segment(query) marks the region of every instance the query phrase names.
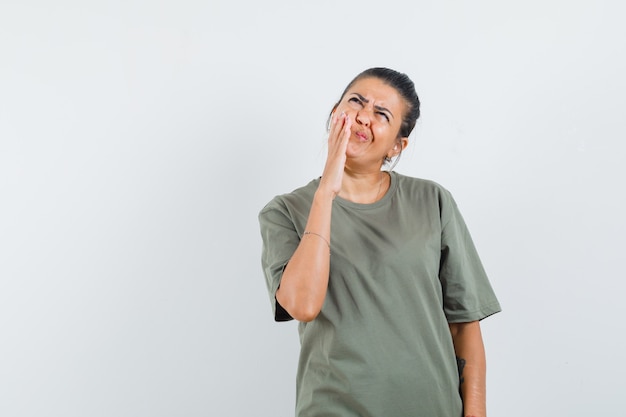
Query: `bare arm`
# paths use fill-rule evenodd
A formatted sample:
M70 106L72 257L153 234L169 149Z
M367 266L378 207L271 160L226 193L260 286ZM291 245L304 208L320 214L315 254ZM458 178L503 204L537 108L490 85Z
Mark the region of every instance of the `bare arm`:
M464 415L467 417L486 417L486 364L485 353L479 321L464 323L450 323L450 329L452 337L461 375L461 391L464 407Z
M320 312L326 295L329 277L331 216L332 210L332 202L341 189L343 174L346 158L346 149L350 134L351 121L342 114L333 118L328 141L328 156L320 184L314 196L305 231L312 233L303 235L299 244L287 265L283 273L280 286L276 293L276 298L279 303L294 319L307 322L313 320Z

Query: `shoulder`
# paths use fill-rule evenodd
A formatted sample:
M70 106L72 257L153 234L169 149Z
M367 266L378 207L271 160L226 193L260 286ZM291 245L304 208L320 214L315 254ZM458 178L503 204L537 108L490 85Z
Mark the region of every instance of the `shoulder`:
M309 181L309 183L290 192L276 196L265 205L260 212L261 217L265 213L277 210L285 212L306 210L307 212L309 209L314 195L319 185L319 178Z
M411 198L433 199L443 204L449 203L454 201L449 190L440 184L432 180L413 177L408 176L394 172L397 182L398 192L406 195Z

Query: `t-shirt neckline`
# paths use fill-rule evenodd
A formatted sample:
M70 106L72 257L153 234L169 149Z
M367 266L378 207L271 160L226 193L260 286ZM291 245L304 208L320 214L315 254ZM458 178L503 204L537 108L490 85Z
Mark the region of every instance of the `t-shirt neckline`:
M393 171L387 171L390 175L390 185L388 189L382 198L375 202L371 203L358 203L350 201L340 197L341 196L336 196L334 201L342 206L347 207L358 209L371 209L379 207L385 205L392 198L395 193L397 186L397 174Z

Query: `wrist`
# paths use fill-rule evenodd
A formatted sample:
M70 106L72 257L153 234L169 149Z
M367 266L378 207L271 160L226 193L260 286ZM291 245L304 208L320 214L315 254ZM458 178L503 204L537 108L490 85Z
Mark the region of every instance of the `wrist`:
M331 190L332 189L327 189L323 187L319 187L316 191L314 195L314 201L320 203L328 202L332 203L337 194L337 193Z

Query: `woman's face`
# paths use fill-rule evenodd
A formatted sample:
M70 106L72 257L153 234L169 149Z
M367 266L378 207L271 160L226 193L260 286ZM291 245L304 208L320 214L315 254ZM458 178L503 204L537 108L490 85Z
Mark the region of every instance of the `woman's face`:
M397 155L408 143L408 138L398 138L403 116L406 110L406 103L396 89L375 78L364 78L356 82L345 94L336 109L337 114L344 112L352 121L351 134L347 150L348 163L354 163L365 166L381 166L384 158Z

